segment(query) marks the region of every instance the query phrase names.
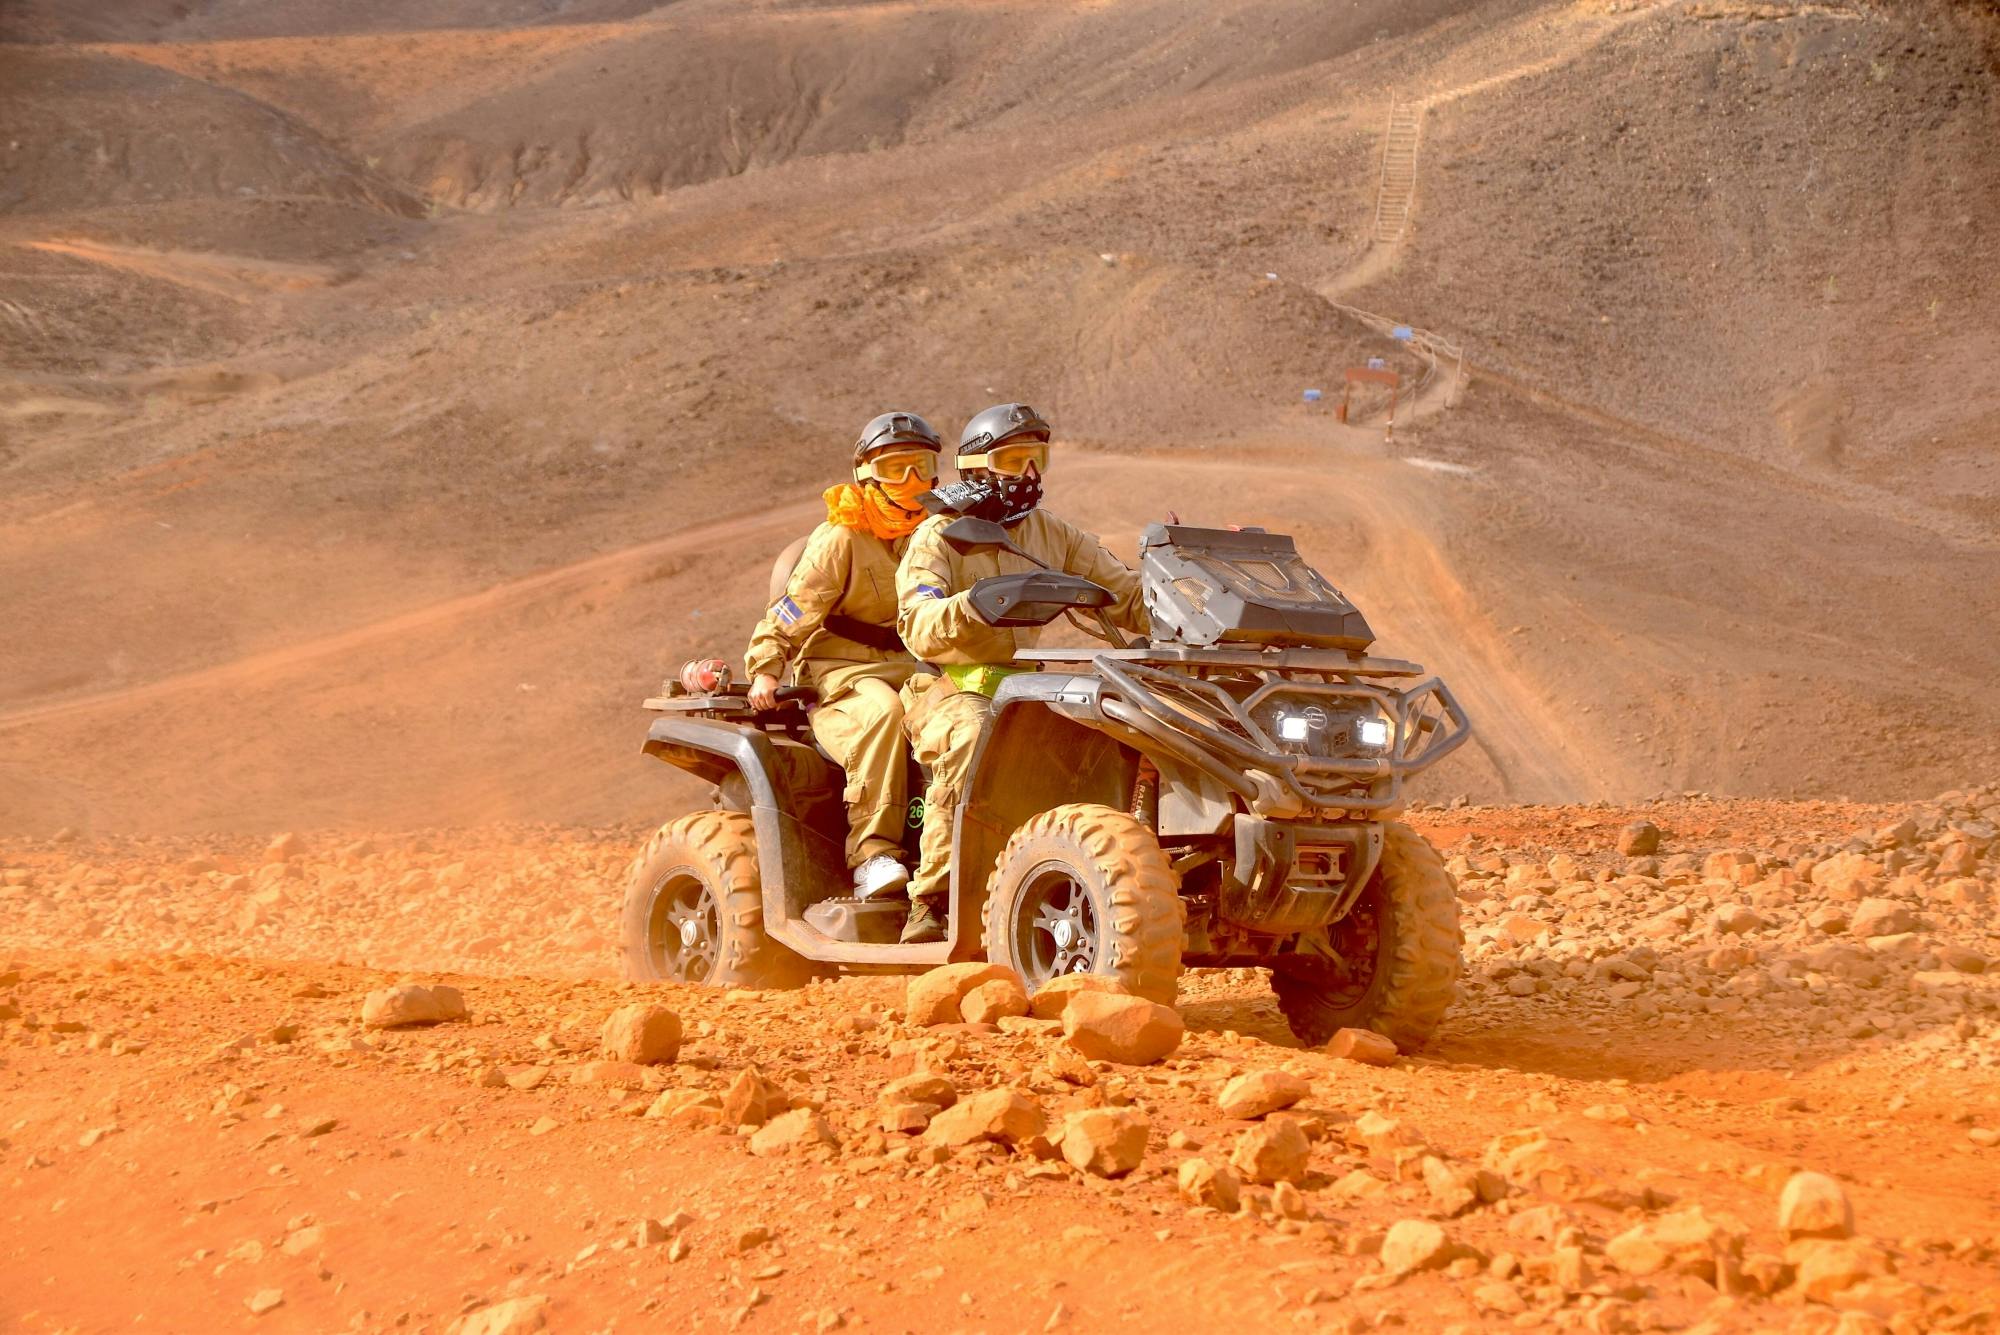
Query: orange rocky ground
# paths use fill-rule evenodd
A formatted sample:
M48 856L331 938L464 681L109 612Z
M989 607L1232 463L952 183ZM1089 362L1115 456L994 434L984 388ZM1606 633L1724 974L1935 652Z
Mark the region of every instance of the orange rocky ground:
M373 839L7 841L0 1066L8 1195L0 1210L0 1292L16 1329L501 1331L682 1329L1087 1330L1146 1326L1458 1329L1983 1330L2000 1325L2000 965L1993 910L2000 789L1900 807L1678 800L1631 808L1466 808L1417 812L1459 873L1470 964L1463 997L1433 1048L1378 1068L1297 1047L1256 973L1206 972L1183 980L1179 1048L1147 1066L1085 1060L1053 1020L911 1027L905 979L849 978L782 995L623 984L612 980L613 908L635 830L479 830ZM634 1003L670 1008L684 1035L672 1060L635 1065L601 1049L606 1018ZM406 979L458 989L468 1017L414 1028L364 1024L363 998ZM1136 1168L1114 1179L1085 1151L1135 1119L1145 1128ZM1658 853L1617 853L1639 820L1663 833ZM1853 1238L1788 1236L1779 1193L1803 1169L1785 1220Z

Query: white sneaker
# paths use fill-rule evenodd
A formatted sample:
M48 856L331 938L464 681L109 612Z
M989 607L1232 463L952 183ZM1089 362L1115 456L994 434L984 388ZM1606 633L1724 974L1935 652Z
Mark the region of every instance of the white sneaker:
M853 871L853 882L857 898L865 901L901 895L910 880L910 873L902 863L889 855L877 855L866 860Z

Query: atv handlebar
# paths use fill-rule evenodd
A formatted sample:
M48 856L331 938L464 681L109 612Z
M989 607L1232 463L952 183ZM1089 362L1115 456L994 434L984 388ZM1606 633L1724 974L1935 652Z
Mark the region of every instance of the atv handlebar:
M992 576L974 582L967 595L975 614L988 625L999 627L1043 626L1072 609L1103 609L1116 601L1108 590L1085 578L1056 571L1040 570L1021 573Z

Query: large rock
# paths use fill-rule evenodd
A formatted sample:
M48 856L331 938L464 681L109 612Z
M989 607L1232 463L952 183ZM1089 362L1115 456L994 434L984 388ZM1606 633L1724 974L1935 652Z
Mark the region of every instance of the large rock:
M966 995L981 984L996 980L1011 980L1019 987L1021 979L1010 969L1000 964L973 961L944 965L912 978L907 985L905 1007L906 1019L909 1024L920 1027L957 1023L962 1019L962 1004Z
M1560 1201L1580 1201L1600 1196L1604 1185L1594 1172L1571 1156L1571 1147L1555 1143L1538 1127L1504 1134L1488 1144L1483 1155L1483 1165L1511 1185Z
M1550 935L1554 930L1554 925L1525 913L1511 913L1504 915L1493 927L1495 938L1507 947L1518 947L1527 945Z
M818 1111L811 1108L800 1108L779 1115L754 1132L749 1141L750 1152L762 1156L780 1155L838 1144L832 1128Z
M1423 1146L1423 1138L1417 1130L1398 1119L1371 1109L1363 1112L1346 1129L1345 1136L1349 1143L1377 1158L1394 1158L1399 1151Z
M1018 1146L1043 1133L1046 1128L1046 1119L1041 1109L1033 1100L1012 1089L998 1088L968 1096L933 1117L923 1136L928 1143L954 1147L982 1140L992 1140Z
M719 1098L710 1091L696 1088L669 1089L661 1093L645 1113L645 1117L666 1119L671 1125L691 1127L715 1127L723 1125L724 1115Z
M1334 1057L1377 1066L1391 1066L1398 1055L1398 1048L1394 1041L1386 1036L1367 1029L1355 1028L1340 1028L1325 1045L1325 1052Z
M1018 978L1010 977L989 980L974 987L965 994L961 1002L961 1015L966 1022L992 1024L1004 1018L1026 1016L1029 1012L1029 998Z
M1879 1248L1863 1240L1851 1239L1800 1239L1787 1246L1785 1259L1795 1266L1794 1290L1800 1296L1812 1302L1834 1303L1847 1291L1889 1271L1888 1259Z
M1205 1159L1188 1159L1178 1168L1177 1183L1180 1195L1191 1203L1209 1207L1224 1213L1233 1213L1240 1207L1240 1185L1234 1172L1226 1166L1218 1166Z
M1916 931L1920 925L1917 915L1905 905L1886 898L1865 898L1857 905L1849 918L1849 930L1851 934L1862 937L1888 936Z
M789 1108L789 1098L779 1086L764 1078L757 1068L749 1067L740 1071L724 1094L722 1100L723 1125L730 1127L761 1126Z
M465 1004L457 989L442 986L432 987L415 984L405 984L370 992L364 999L361 1014L362 1023L369 1028L387 1028L432 1024L466 1017Z
M1741 1255L1742 1230L1710 1218L1699 1206L1689 1206L1639 1224L1611 1239L1605 1246L1605 1259L1624 1273L1638 1277L1668 1272L1690 1275L1715 1283L1720 1259Z
M1065 1119L1062 1130L1061 1150L1065 1160L1078 1169L1102 1177L1120 1177L1138 1167L1145 1154L1150 1132L1150 1123L1143 1113L1128 1107L1099 1107L1072 1113Z
M1229 1081L1218 1095L1218 1106L1225 1116L1244 1119L1255 1119L1296 1104L1310 1092L1310 1083L1300 1076L1281 1070L1260 1070L1241 1075Z
M295 833L286 832L275 835L265 850L265 862L283 862L299 857L307 851L307 845L303 838Z
M1036 1018L1061 1020L1070 1001L1074 996L1094 992L1128 996L1128 989L1116 979L1101 975L1084 973L1061 975L1043 984L1030 1001L1032 1013Z
M1748 934L1762 929L1766 924L1761 915L1746 905L1732 902L1719 905L1713 913L1713 922L1719 934Z
M1939 878L1946 879L1974 874L1978 867L1978 856L1972 845L1962 841L1951 842L1941 851L1936 873Z
M1642 820L1631 823L1622 828L1617 838L1616 846L1619 853L1629 857L1653 856L1660 848L1661 833L1658 827L1651 822Z
M1310 1144L1298 1124L1289 1117L1272 1117L1240 1135L1230 1158L1230 1165L1243 1179L1263 1185L1272 1185L1280 1181L1297 1183L1305 1177L1310 1155Z
M481 1309L461 1318L450 1326L448 1335L531 1335L544 1329L546 1325L545 1310L549 1301L544 1295L530 1295L505 1300Z
M890 1081L881 1091L878 1101L883 1105L917 1103L931 1105L940 1110L951 1106L957 1101L958 1091L950 1078L931 1072L920 1072Z
M627 1006L612 1012L602 1027L600 1045L602 1053L612 1060L643 1065L673 1063L680 1047L682 1032L680 1020L674 1013L661 1006L641 1003Z
M1786 1181L1780 1196L1778 1211L1780 1227L1791 1237L1845 1238L1852 1235L1854 1222L1852 1207L1842 1187L1833 1178L1817 1172L1803 1171L1794 1174Z
M1471 1167L1451 1163L1435 1155L1424 1155L1420 1163L1423 1182L1437 1213L1450 1217L1463 1213L1477 1205L1481 1199L1479 1172Z
M1184 1023L1176 1010L1138 997L1088 991L1072 998L1063 1015L1063 1031L1070 1044L1087 1058L1131 1065L1145 1065L1163 1060L1177 1049L1184 1034Z
M1380 1252L1381 1263L1388 1273L1399 1276L1442 1267L1451 1260L1454 1249L1444 1229L1434 1222L1415 1219L1403 1219L1391 1226L1383 1240Z

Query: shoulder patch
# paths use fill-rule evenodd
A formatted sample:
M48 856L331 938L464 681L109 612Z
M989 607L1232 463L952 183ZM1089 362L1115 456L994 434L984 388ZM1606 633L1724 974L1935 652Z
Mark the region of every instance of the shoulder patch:
M794 625L801 619L803 612L789 595L773 606L772 611L785 625Z
M947 596L940 587L920 583L917 587L917 592L921 595L932 598L942 599Z

